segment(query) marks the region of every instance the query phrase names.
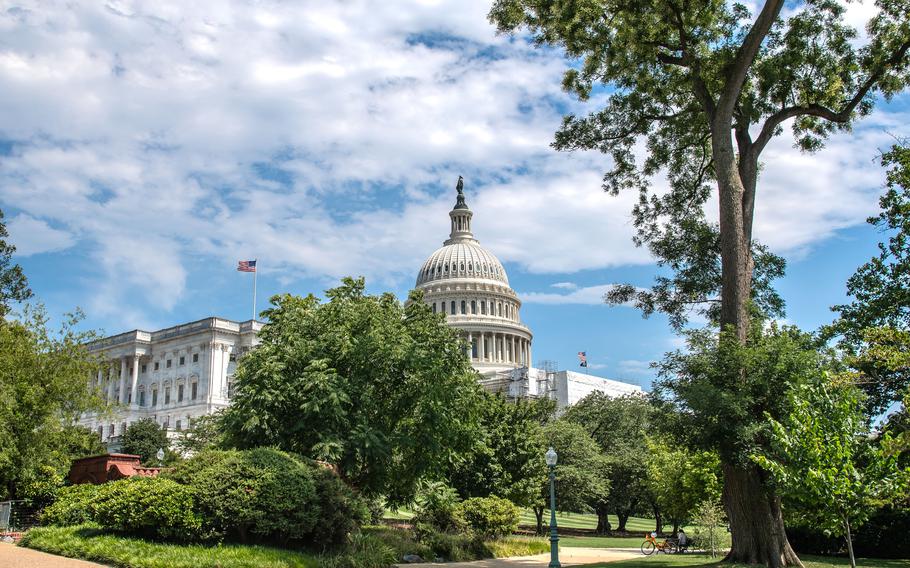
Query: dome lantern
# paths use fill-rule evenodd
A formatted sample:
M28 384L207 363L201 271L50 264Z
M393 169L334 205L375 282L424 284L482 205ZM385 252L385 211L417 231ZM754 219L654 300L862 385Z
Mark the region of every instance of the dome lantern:
M460 242L478 242L474 238L471 229L471 219L473 214L466 204L463 189L463 177L459 176L458 181L456 186L457 194L456 204L453 209L449 214L451 222L450 238L444 244L452 244Z

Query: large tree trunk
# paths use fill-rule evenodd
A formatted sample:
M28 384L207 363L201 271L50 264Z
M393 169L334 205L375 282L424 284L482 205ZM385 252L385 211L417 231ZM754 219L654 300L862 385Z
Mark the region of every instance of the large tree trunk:
M617 511L618 523L617 532L626 532L626 527L627 521L630 515L630 511L621 510Z
M746 563L760 563L772 568L781 568L789 566L803 566L788 542L784 527L779 498L763 481L761 471L755 466L740 467L729 464L723 464L724 479L723 498L732 533L732 547L726 558L727 561Z
M538 535L543 535L543 522L544 506L536 506L533 508L536 518L536 531Z
M597 535L608 535L612 529L608 514L608 509L606 505L598 505L595 509L598 519L598 523L595 531Z
M659 507L653 503L652 508L655 518L655 531L660 535L663 531L663 521Z
M745 343L748 335L753 263L751 252L751 235L754 200L754 181L751 168L742 169L738 164L730 135L730 124L719 120L712 126L712 153L715 164L719 194L719 217L722 279L721 288L721 312L720 323L723 330L732 330L737 341ZM771 568L803 565L789 544L785 531L779 499L772 489L764 484L760 470L754 466L723 463L724 479L723 497L732 535L732 547L725 560L733 562L761 563ZM746 187L740 175L742 171L747 171Z

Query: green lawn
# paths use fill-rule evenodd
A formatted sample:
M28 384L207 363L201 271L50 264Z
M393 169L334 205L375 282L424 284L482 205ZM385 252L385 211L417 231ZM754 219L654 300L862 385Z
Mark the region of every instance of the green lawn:
M661 568L690 567L743 568L756 568L752 565L719 563L717 559L712 560L709 556L697 554L683 554L681 555L657 555L616 562L586 565L585 568ZM850 565L846 558L831 558L810 556L806 555L801 557L806 568L837 568ZM862 559L858 559L857 567L880 568L910 568L910 560Z
M557 513L557 522L558 526L569 528L588 529L594 530L597 525L597 516L592 514L568 513ZM630 517L627 523L627 530L631 532L639 532L643 533L655 530L655 523L653 519ZM523 510L520 522L522 526L536 526L536 518L532 510ZM610 515L609 518L614 530L618 525L618 518L614 515ZM549 510L544 513L544 522L547 526L549 522ZM667 526L665 530L670 530L672 526Z
M543 538L517 536L484 542L462 535L440 535L432 545L415 541L412 532L388 527L364 527L361 533L352 536L352 544L345 550L332 554L320 555L292 550L258 546L234 545L187 545L154 542L112 534L90 525L72 527L40 527L29 530L19 545L53 554L98 562L122 568L344 568L354 566L361 568L384 568L401 561L404 554L417 554L431 561L437 556L463 561L497 557L522 556L547 552L550 544Z
M560 536L559 544L563 547L613 548L639 548L644 540L642 537L586 537Z

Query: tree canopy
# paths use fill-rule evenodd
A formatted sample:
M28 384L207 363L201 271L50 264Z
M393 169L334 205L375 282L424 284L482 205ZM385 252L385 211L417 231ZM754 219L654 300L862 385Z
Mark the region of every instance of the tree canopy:
M613 158L602 187L611 193L629 189L640 193L632 213L639 244L647 246L660 263L673 271L648 291L619 286L607 299L613 302L634 300L646 314L658 310L668 313L674 325L681 326L692 309L731 329L734 341L746 343L752 311L775 317L784 307L769 283L783 272L783 262L754 241L753 232L761 153L788 123L798 147L815 152L831 132L849 129L856 118L870 113L876 97L889 97L907 87L910 43L910 5L907 0L876 0L877 14L867 23L868 42L857 42L857 32L844 21L845 6L835 0L790 1L764 0L752 15L743 4L712 1L647 0L632 3L621 0L495 0L489 16L501 32L528 31L535 44L560 47L571 61L562 86L582 99L605 93L605 104L585 117L567 116L555 137L557 150L598 150ZM761 483L759 472L747 465L724 464L725 502L734 538L729 560L766 563L772 567L802 564L786 540L778 498ZM705 211L714 184L717 189L718 222L710 221ZM666 172L670 190L652 191L653 176ZM735 395L742 386L734 379L723 394ZM645 156L641 161L635 156L638 143L644 142ZM741 369L735 369L731 378L748 380Z
M238 362L232 403L224 418L228 441L242 448L269 445L332 463L349 483L368 495L384 494L394 502L404 502L412 495L415 483L423 477L442 476L459 453L466 451L476 430L479 389L464 346L456 331L445 325L443 314L434 314L418 292L412 293L404 307L390 292L377 296L365 294L365 280L345 278L340 286L327 291L325 303L312 295L305 297L282 295L271 297L271 307L263 312L268 321L259 334L260 344Z
M12 262L12 256L17 248L6 241L9 234L3 221L4 215L0 209L0 318L4 318L9 313L11 302L23 302L32 297L32 292L28 286L27 280L20 266Z
M97 445L86 440L85 430L77 427L76 422L83 412L104 410L105 402L98 392L87 388L97 369L97 363L84 346L93 337L92 333L75 331L80 316L74 315L67 317L58 332L50 331L45 311L40 307L26 308L18 320L0 320L0 493L0 497L31 497L54 476L61 479L69 469L71 459L97 452Z
M130 424L121 439L121 449L123 453L139 455L142 463L148 465L159 465L156 455L159 449L168 452L170 446L166 430L151 418L143 418Z

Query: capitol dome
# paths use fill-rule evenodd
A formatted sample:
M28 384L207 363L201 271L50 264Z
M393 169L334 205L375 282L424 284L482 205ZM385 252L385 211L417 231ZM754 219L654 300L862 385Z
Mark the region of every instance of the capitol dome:
M520 300L509 284L505 269L495 255L480 245L471 230L472 211L467 207L463 191L463 181L460 176L457 188L458 195L455 207L449 214L451 228L449 239L445 240L442 247L433 252L423 264L417 277L416 288L424 291L424 300L432 307L434 312L447 314L447 324L461 331L469 346L473 366L480 372L487 375L510 369L530 366L532 333L520 320Z

